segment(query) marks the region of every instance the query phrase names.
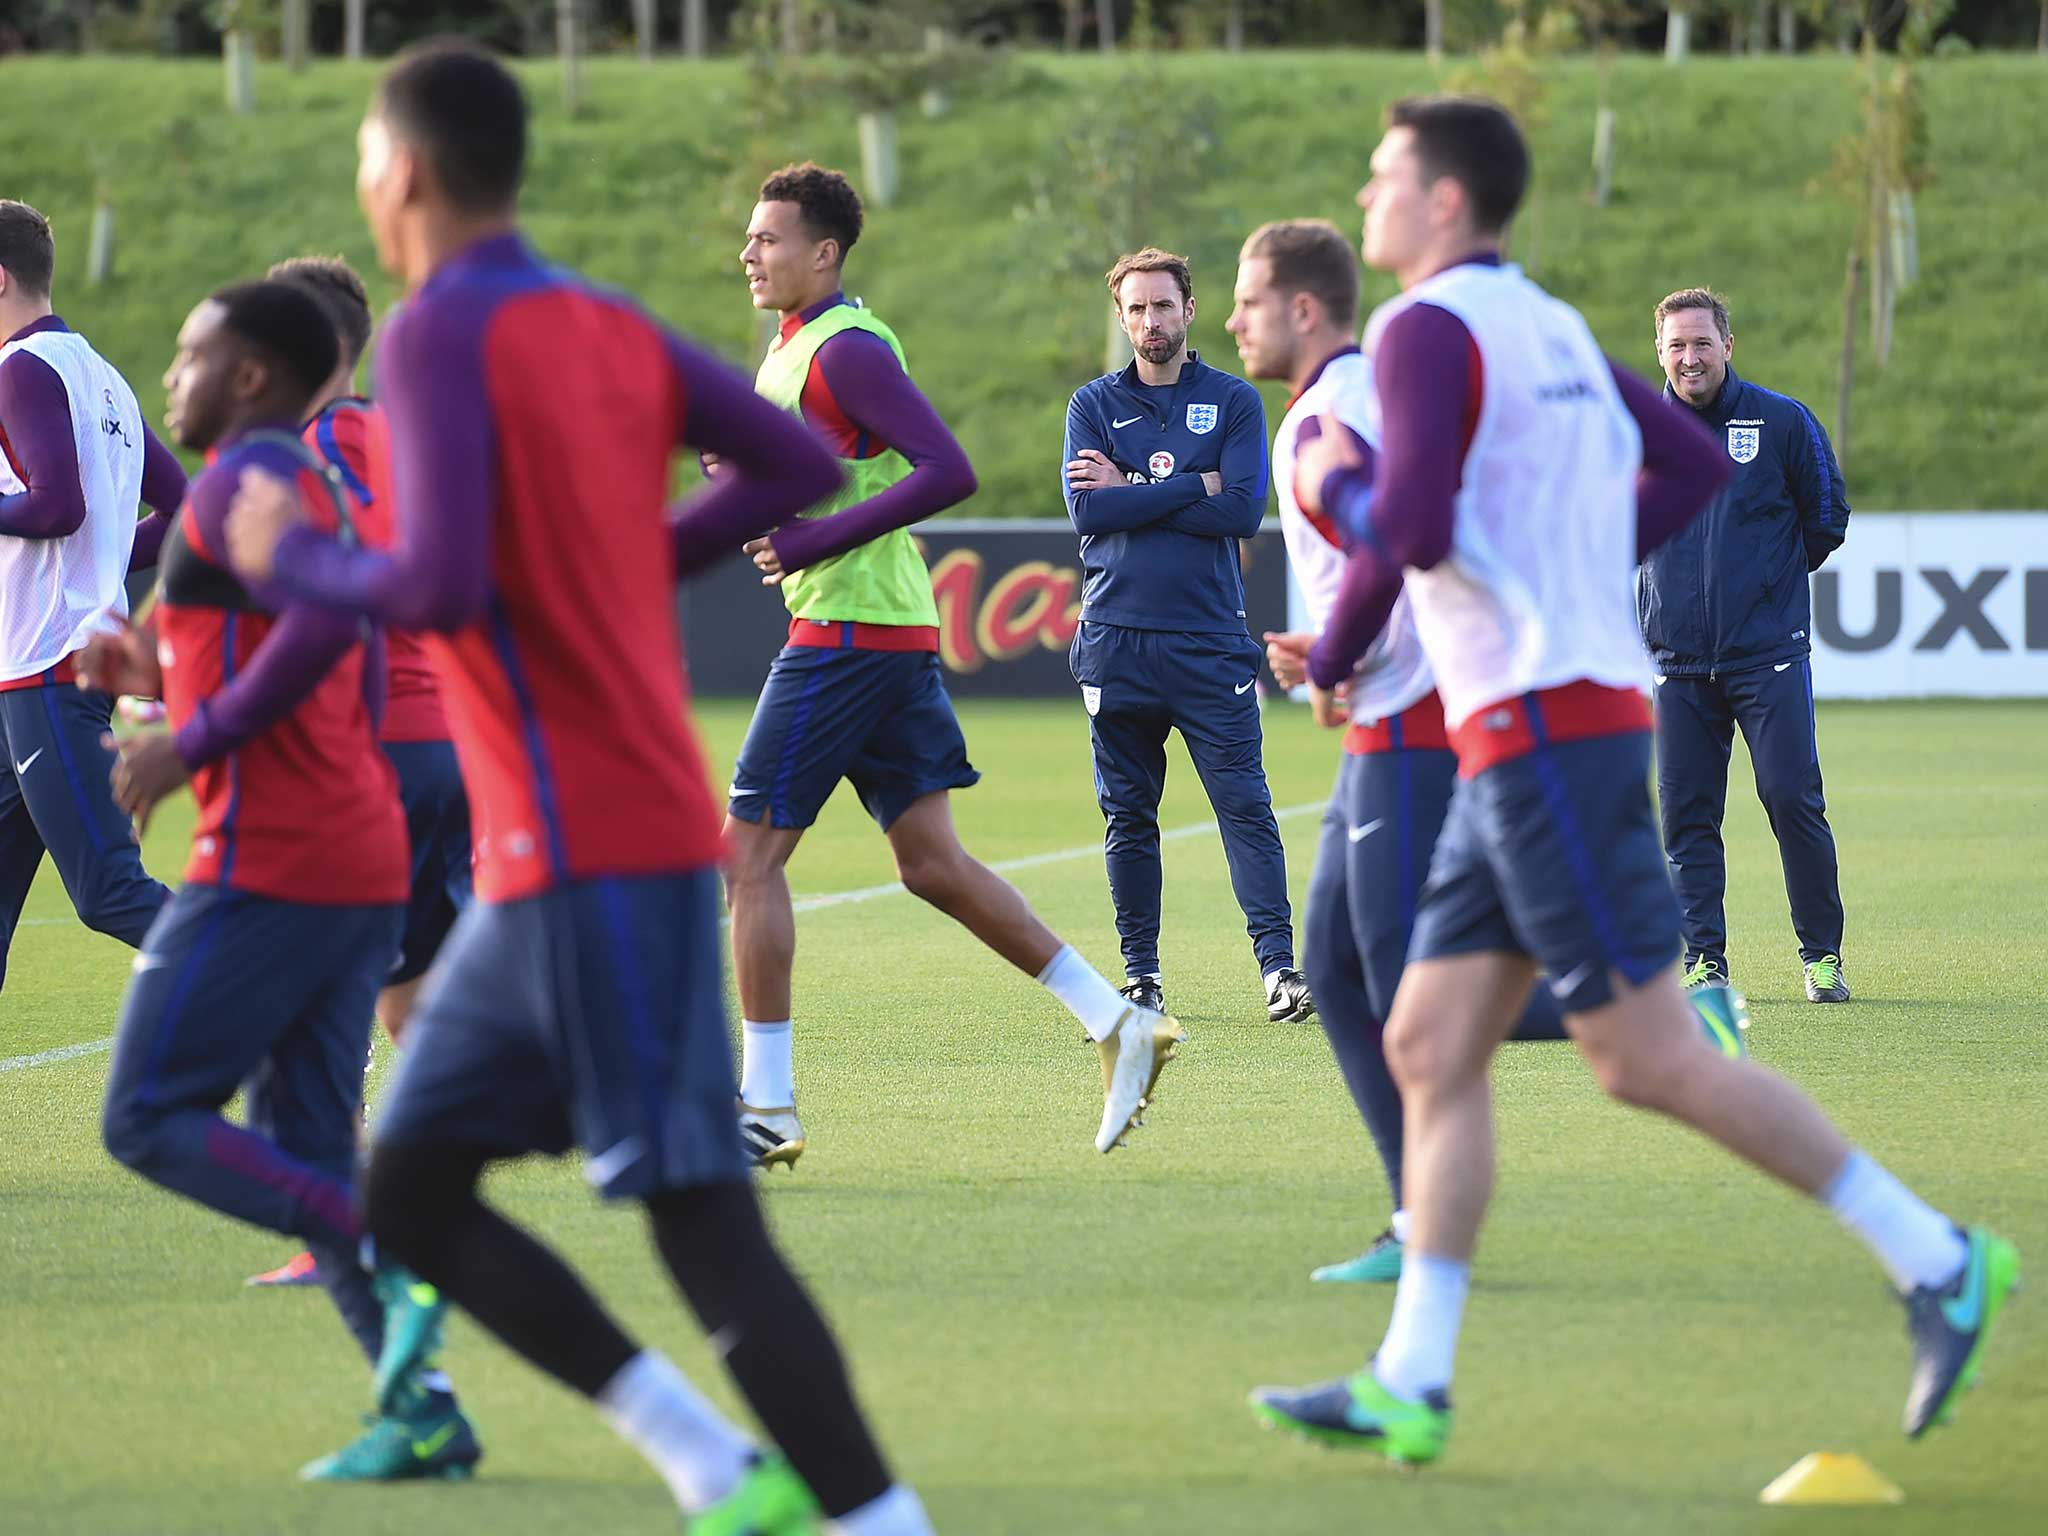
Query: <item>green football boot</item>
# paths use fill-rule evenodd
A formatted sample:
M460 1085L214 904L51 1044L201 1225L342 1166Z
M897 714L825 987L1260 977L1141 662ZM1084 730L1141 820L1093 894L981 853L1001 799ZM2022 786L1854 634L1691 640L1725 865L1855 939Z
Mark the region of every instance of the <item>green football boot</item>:
M819 1509L807 1486L783 1458L775 1454L754 1460L737 1487L721 1500L685 1520L685 1536L813 1536L821 1530Z
M1436 1460L1444 1450L1453 1420L1448 1394L1436 1390L1417 1402L1398 1398L1381 1386L1369 1365L1351 1376L1301 1389L1261 1387L1249 1397L1253 1413L1269 1427L1283 1428L1324 1444L1374 1449L1396 1465L1421 1465Z
M388 1482L418 1479L460 1479L470 1477L482 1455L481 1444L450 1393L420 1393L405 1414L368 1417L366 1431L350 1444L303 1467L299 1475L305 1481Z
M1722 1055L1737 1060L1748 1054L1745 1035L1750 1023L1744 998L1723 983L1711 983L1690 990L1688 998L1698 1018L1705 1037Z
M1839 955L1829 954L1803 964L1804 985L1807 1000L1816 1003L1842 1003L1852 1000Z
M1721 963L1704 956L1697 956L1681 971L1680 983L1686 990L1691 991L1704 986L1729 984L1729 977Z
M1401 1242L1389 1228L1378 1235L1364 1253L1350 1260L1321 1266L1313 1270L1310 1277L1313 1282L1345 1284L1376 1284L1397 1282L1400 1276L1404 1250Z
M403 1415L418 1372L428 1367L441 1346L445 1304L436 1289L399 1264L380 1264L372 1277L373 1290L384 1309L384 1343L375 1371L375 1399L379 1413L387 1418Z
M1967 1247L1966 1261L1955 1277L1940 1287L1921 1286L1903 1297L1914 1355L1914 1370L1903 1418L1905 1434L1917 1439L1932 1425L1950 1421L1960 1392L1978 1383L1985 1340L2007 1297L2020 1286L2020 1258L2015 1246L1980 1227L1961 1232Z

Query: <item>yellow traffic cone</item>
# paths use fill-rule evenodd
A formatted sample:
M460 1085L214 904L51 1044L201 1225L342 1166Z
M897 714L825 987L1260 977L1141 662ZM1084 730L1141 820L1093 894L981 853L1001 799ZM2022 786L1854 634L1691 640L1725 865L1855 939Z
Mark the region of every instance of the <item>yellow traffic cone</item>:
M1766 1487L1759 1496L1761 1503L1779 1505L1866 1505L1903 1503L1906 1494L1859 1455L1848 1453L1817 1452L1806 1455Z

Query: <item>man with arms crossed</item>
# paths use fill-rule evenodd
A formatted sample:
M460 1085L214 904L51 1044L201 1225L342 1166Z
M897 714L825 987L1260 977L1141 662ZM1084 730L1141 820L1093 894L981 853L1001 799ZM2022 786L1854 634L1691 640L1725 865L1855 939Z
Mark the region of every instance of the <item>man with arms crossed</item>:
M1487 100L1438 96L1395 103L1363 191L1365 260L1403 285L1367 325L1384 435L1375 466L1328 430L1297 461L1303 503L1342 525L1355 543L1333 618L1308 659L1316 709L1323 714L1405 586L1438 685L1459 774L1386 1037L1404 1103L1412 1235L1385 1340L1367 1368L1311 1389L1260 1388L1252 1404L1265 1421L1414 1463L1441 1456L1451 1428L1449 1385L1474 1250L1493 1182L1490 1057L1512 1026L1540 966L1600 1084L1617 1099L1681 1120L1833 1211L1877 1256L1906 1302L1915 1362L1903 1426L1921 1435L1975 1376L1987 1330L2018 1278L2017 1250L1983 1228L1958 1229L1847 1140L1801 1090L1748 1058L1723 1056L1703 1039L1677 978L1678 916L1648 800L1649 722L1631 588L1635 563L1701 508L1727 473L1719 448L1642 383L1603 358L1582 318L1501 261L1499 247L1528 182L1527 148L1508 113ZM1695 1001L1734 1013L1726 987L1709 987Z
M1265 509L1267 457L1263 407L1255 387L1203 363L1187 346L1195 305L1186 258L1151 247L1121 257L1106 276L1109 295L1135 353L1130 366L1086 384L1069 402L1063 459L1065 502L1080 539L1084 576L1082 616L1070 660L1088 714L1098 800L1106 820L1105 859L1127 973L1126 995L1154 1010L1164 1006L1159 944L1162 874L1157 811L1165 782L1167 733L1178 728L1216 814L1233 888L1247 921L1270 1020L1305 1021L1315 1012L1310 990L1294 960L1284 856L1264 771L1257 680L1261 651L1247 633L1239 541L1256 535Z

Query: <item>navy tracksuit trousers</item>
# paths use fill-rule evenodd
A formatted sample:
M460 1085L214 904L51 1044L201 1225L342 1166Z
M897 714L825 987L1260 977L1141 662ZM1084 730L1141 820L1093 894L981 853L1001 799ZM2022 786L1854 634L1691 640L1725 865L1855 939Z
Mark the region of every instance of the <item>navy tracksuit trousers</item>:
M138 947L170 895L167 888L145 874L132 828L113 802L109 779L113 757L100 741L110 728L112 698L48 676L39 685L0 692L0 837L0 983L4 983L7 953L28 893L46 851L53 861L82 923Z
M1686 960L1711 959L1726 973L1725 858L1721 834L1733 733L1740 727L1752 759L1756 788L1778 843L1792 920L1802 962L1841 953L1844 921L1834 840L1828 824L1815 732L1810 660L1803 659L1707 677L1667 675L1656 689L1657 772L1663 836L1682 913Z
M1082 622L1070 650L1071 667L1089 713L1097 796L1106 821L1105 857L1127 976L1158 975L1162 877L1157 811L1165 782L1167 734L1178 728L1216 815L1233 887L1262 975L1294 965L1284 854L1263 765L1261 720L1255 684L1265 653L1247 633L1185 633Z

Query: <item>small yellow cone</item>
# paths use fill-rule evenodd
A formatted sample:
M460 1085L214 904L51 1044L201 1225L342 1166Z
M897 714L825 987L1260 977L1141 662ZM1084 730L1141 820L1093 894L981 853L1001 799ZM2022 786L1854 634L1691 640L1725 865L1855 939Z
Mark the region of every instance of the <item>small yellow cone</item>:
M1906 1494L1857 1454L1818 1452L1805 1456L1766 1487L1759 1496L1762 1503L1776 1505L1867 1505L1903 1503Z

